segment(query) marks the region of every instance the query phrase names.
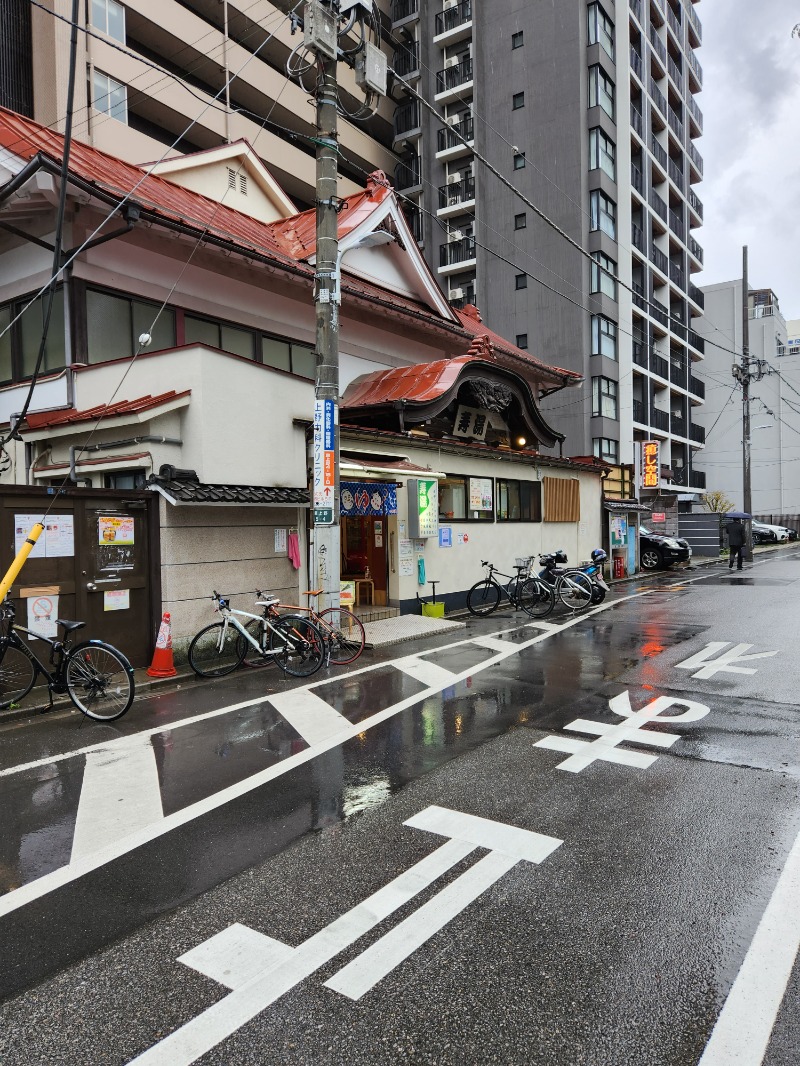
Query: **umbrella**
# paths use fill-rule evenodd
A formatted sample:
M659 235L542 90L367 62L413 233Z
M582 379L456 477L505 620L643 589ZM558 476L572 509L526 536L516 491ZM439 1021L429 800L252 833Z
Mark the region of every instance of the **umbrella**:
M752 520L752 515L748 513L741 511L730 511L725 514L724 517L745 520Z

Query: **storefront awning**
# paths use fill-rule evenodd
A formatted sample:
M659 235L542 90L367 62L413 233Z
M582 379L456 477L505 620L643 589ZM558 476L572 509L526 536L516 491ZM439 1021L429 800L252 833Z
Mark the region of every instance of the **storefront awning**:
M635 500L625 500L621 501L613 500L603 500L603 506L605 510L616 513L631 512L645 512L650 513L653 509L652 507Z
M424 477L430 479L442 479L446 477L444 473L432 471L405 460L393 459L384 463L373 458L362 460L357 459L351 455L347 456L343 455L340 461L340 470L343 476L357 475L361 477L370 476L383 479L405 477Z

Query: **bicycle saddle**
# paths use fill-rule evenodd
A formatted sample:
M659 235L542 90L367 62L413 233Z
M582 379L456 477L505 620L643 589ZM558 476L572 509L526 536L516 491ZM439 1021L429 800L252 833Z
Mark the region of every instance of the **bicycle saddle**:
M83 621L74 621L58 619L56 621L58 625L62 626L67 633L84 627L87 623Z
M280 597L276 596L266 596L257 600L256 603L257 606L270 606L280 602Z

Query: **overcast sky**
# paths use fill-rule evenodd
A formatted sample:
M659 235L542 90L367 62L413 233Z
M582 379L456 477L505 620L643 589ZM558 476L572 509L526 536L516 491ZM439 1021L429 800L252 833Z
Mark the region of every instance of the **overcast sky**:
M742 245L748 245L750 287L774 289L786 319L800 319L800 36L792 37L792 28L800 22L800 0L703 0L696 9L703 26L703 46L697 51L704 73L703 90L697 98L704 115L704 135L697 144L704 161L704 182L696 189L704 205L704 225L697 235L705 253L703 274L693 276L696 284L706 285L741 277Z

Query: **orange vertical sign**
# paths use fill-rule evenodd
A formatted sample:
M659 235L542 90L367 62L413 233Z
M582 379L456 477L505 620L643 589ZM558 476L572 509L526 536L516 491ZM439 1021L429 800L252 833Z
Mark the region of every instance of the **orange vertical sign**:
M659 459L659 441L644 441L642 444L642 488L657 488L659 483L660 466Z

